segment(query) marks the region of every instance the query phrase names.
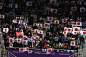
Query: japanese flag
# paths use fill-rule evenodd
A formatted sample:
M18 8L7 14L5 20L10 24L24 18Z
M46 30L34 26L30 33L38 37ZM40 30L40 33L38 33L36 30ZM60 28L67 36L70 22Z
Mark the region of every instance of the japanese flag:
M25 48L19 48L19 52L25 52Z
M70 21L73 21L73 19L70 19Z
M54 20L54 24L59 24L59 20Z
M71 22L68 22L68 25L71 25Z
M57 13L57 9L53 9L53 12L56 13Z
M25 26L25 28L28 28L28 26Z
M9 4L9 6L11 9L13 5L11 4Z
M86 1L85 0L84 5L86 5Z
M47 17L47 21L51 21L49 22L53 21L53 17Z
M28 1L30 2L26 2L26 6L32 6L32 1Z
M45 23L44 26L44 28L47 28L49 26L50 28L50 23Z
M38 33L39 30L38 29L34 29L34 33Z
M82 22L76 22L76 26L82 26Z
M19 20L12 20L13 23L16 23L21 24L21 21Z
M24 22L23 20L20 21L22 25Z
M27 36L23 36L23 40L26 40L27 38Z
M53 12L53 8L51 8L47 9L51 12Z
M20 30L18 29L20 28L16 28L16 31Z
M0 9L2 9L2 6L0 6Z
M79 31L80 29L80 27L73 27L73 31Z
M76 3L74 2L76 1L71 1L72 4Z
M83 7L81 7L80 10L80 12L85 12L85 8Z
M82 5L82 1L77 1L78 6L79 5Z
M35 36L36 40L39 39L39 36Z
M70 44L70 46L75 46L75 41L71 41Z
M33 40L32 43L32 48L35 44L35 40Z
M13 46L12 42L11 44L10 42L9 47L11 47L12 49Z
M28 45L28 41L27 40L23 40L22 43L22 44L27 45Z
M3 18L4 20L5 16L6 15L0 15L0 18Z
M28 25L24 22L23 25L26 26Z
M77 7L75 6L73 7L71 7L71 11L76 11L77 9Z
M9 38L9 43L14 43L14 38Z
M3 28L3 32L8 33L9 32L9 28Z
M67 28L67 31L70 32L72 31L72 28Z
M46 52L47 50L46 49L42 49L42 52Z
M58 7L60 5L57 3L53 3L55 4L53 5Z
M37 24L38 27L42 27L42 24Z
M78 34L82 33L80 32L82 31L77 31Z
M77 31L73 31L72 33L73 35L77 35Z
M31 37L33 40L36 39L34 36Z
M62 19L62 23L66 23L67 21L67 19Z
M67 31L67 27L64 27L64 31Z
M86 31L86 29L83 30Z
M50 3L56 3L58 1L56 0L50 0Z
M68 31L63 31L63 34L66 35L67 35Z
M27 47L26 46L25 51L29 51L29 47Z
M82 31L81 33L82 35L86 35L86 31Z
M52 52L52 48L48 48L46 53L49 54Z
M28 53L30 54L34 51L31 50L29 50Z
M20 32L23 32L23 29L21 29Z
M21 42L21 39L16 39L18 44L19 43Z
M44 31L40 30L39 29L38 34L43 34L43 32Z
M72 25L72 29L74 27L78 27L76 25Z

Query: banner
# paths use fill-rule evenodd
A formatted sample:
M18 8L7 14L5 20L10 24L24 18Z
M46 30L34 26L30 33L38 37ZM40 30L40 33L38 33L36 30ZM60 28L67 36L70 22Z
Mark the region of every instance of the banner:
M68 57L74 54L75 53L69 52L51 52L53 53L46 55L48 54L42 54L42 52L39 56L39 54L36 54L33 52L29 54L27 53L29 52L20 52L17 50L9 50L9 52L11 52L13 54L18 57ZM12 54L9 53L8 57L9 56Z

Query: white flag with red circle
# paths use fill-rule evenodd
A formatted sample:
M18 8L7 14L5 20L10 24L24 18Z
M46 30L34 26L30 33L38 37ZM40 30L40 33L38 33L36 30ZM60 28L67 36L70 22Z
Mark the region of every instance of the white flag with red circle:
M62 23L66 23L67 21L67 19L62 19Z
M27 36L23 36L23 40L26 40L27 38Z
M10 48L13 48L13 44L11 42L9 45Z
M18 44L19 43L21 42L21 39L16 39Z
M72 29L74 27L78 27L76 25L72 25Z
M80 27L73 27L73 31L79 31L80 29Z
M64 27L64 31L67 31L67 27Z
M44 31L40 30L39 29L38 34L43 34L43 32Z
M77 31L78 34L81 34L81 31Z
M58 7L59 5L59 3L53 3L55 4L53 5Z
M28 45L28 40L22 40L22 44L27 45Z
M28 26L25 26L25 28L28 28Z
M49 26L50 28L50 23L44 23L44 28L47 28Z
M85 0L84 5L86 5L86 1Z
M46 54L49 54L53 51L52 48L48 48Z
M29 51L29 47L25 47L25 51Z
M71 7L71 11L76 11L77 9L77 7L75 6L73 7Z
M71 25L71 22L68 22L68 25Z
M50 0L50 3L56 3L58 1L56 0Z
M3 32L8 33L9 32L9 28L3 28Z
M70 32L72 31L72 28L67 28L67 31Z
M53 8L51 8L47 9L51 12L53 12Z
M80 12L86 12L84 7L81 7L80 10Z
M0 15L0 18L4 19L5 17L5 15Z
M16 28L16 31L20 30L18 29L20 28Z
M86 31L86 29L83 30Z
M75 46L75 41L71 41L70 44L70 46Z
M82 22L76 22L76 26L82 26Z
M32 43L32 48L35 44L35 40L33 40Z
M14 38L9 38L9 43L14 43Z
M34 36L31 37L33 40L36 39Z
M23 25L26 26L27 26L27 23L24 22Z
M2 9L2 6L0 6L0 9Z
M77 1L78 6L79 5L82 5L82 1Z
M46 49L42 49L42 52L46 52L47 50Z
M38 27L42 27L42 24L38 23L40 24L37 24Z
M54 20L54 24L59 24L59 20Z
M53 21L53 17L47 17L47 21L51 21L49 22Z
M74 35L77 35L77 31L72 31L73 36Z
M67 35L68 31L63 31L63 34L66 35Z
M34 33L38 33L39 30L38 29L34 29Z
M0 6L3 6L3 3L0 3Z
M25 52L25 48L19 48L19 52Z
M53 12L56 13L57 13L57 9L53 9Z
M86 31L82 31L81 34L82 35L86 35Z
M29 50L28 53L30 54L34 51L31 50Z
M30 2L26 2L26 6L32 6L32 1L28 1Z
M39 36L35 36L35 39L38 40L39 38Z
M13 5L11 4L9 4L9 6L11 9Z

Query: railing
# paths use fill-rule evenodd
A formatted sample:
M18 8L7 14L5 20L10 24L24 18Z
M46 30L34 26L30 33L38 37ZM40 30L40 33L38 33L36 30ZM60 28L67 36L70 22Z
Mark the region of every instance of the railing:
M18 57L16 56L10 52L8 50L8 57Z

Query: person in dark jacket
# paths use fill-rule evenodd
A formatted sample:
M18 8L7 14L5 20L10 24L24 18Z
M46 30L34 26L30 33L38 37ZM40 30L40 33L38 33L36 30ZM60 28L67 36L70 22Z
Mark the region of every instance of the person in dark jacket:
M84 39L83 34L80 38L82 48L83 50Z

